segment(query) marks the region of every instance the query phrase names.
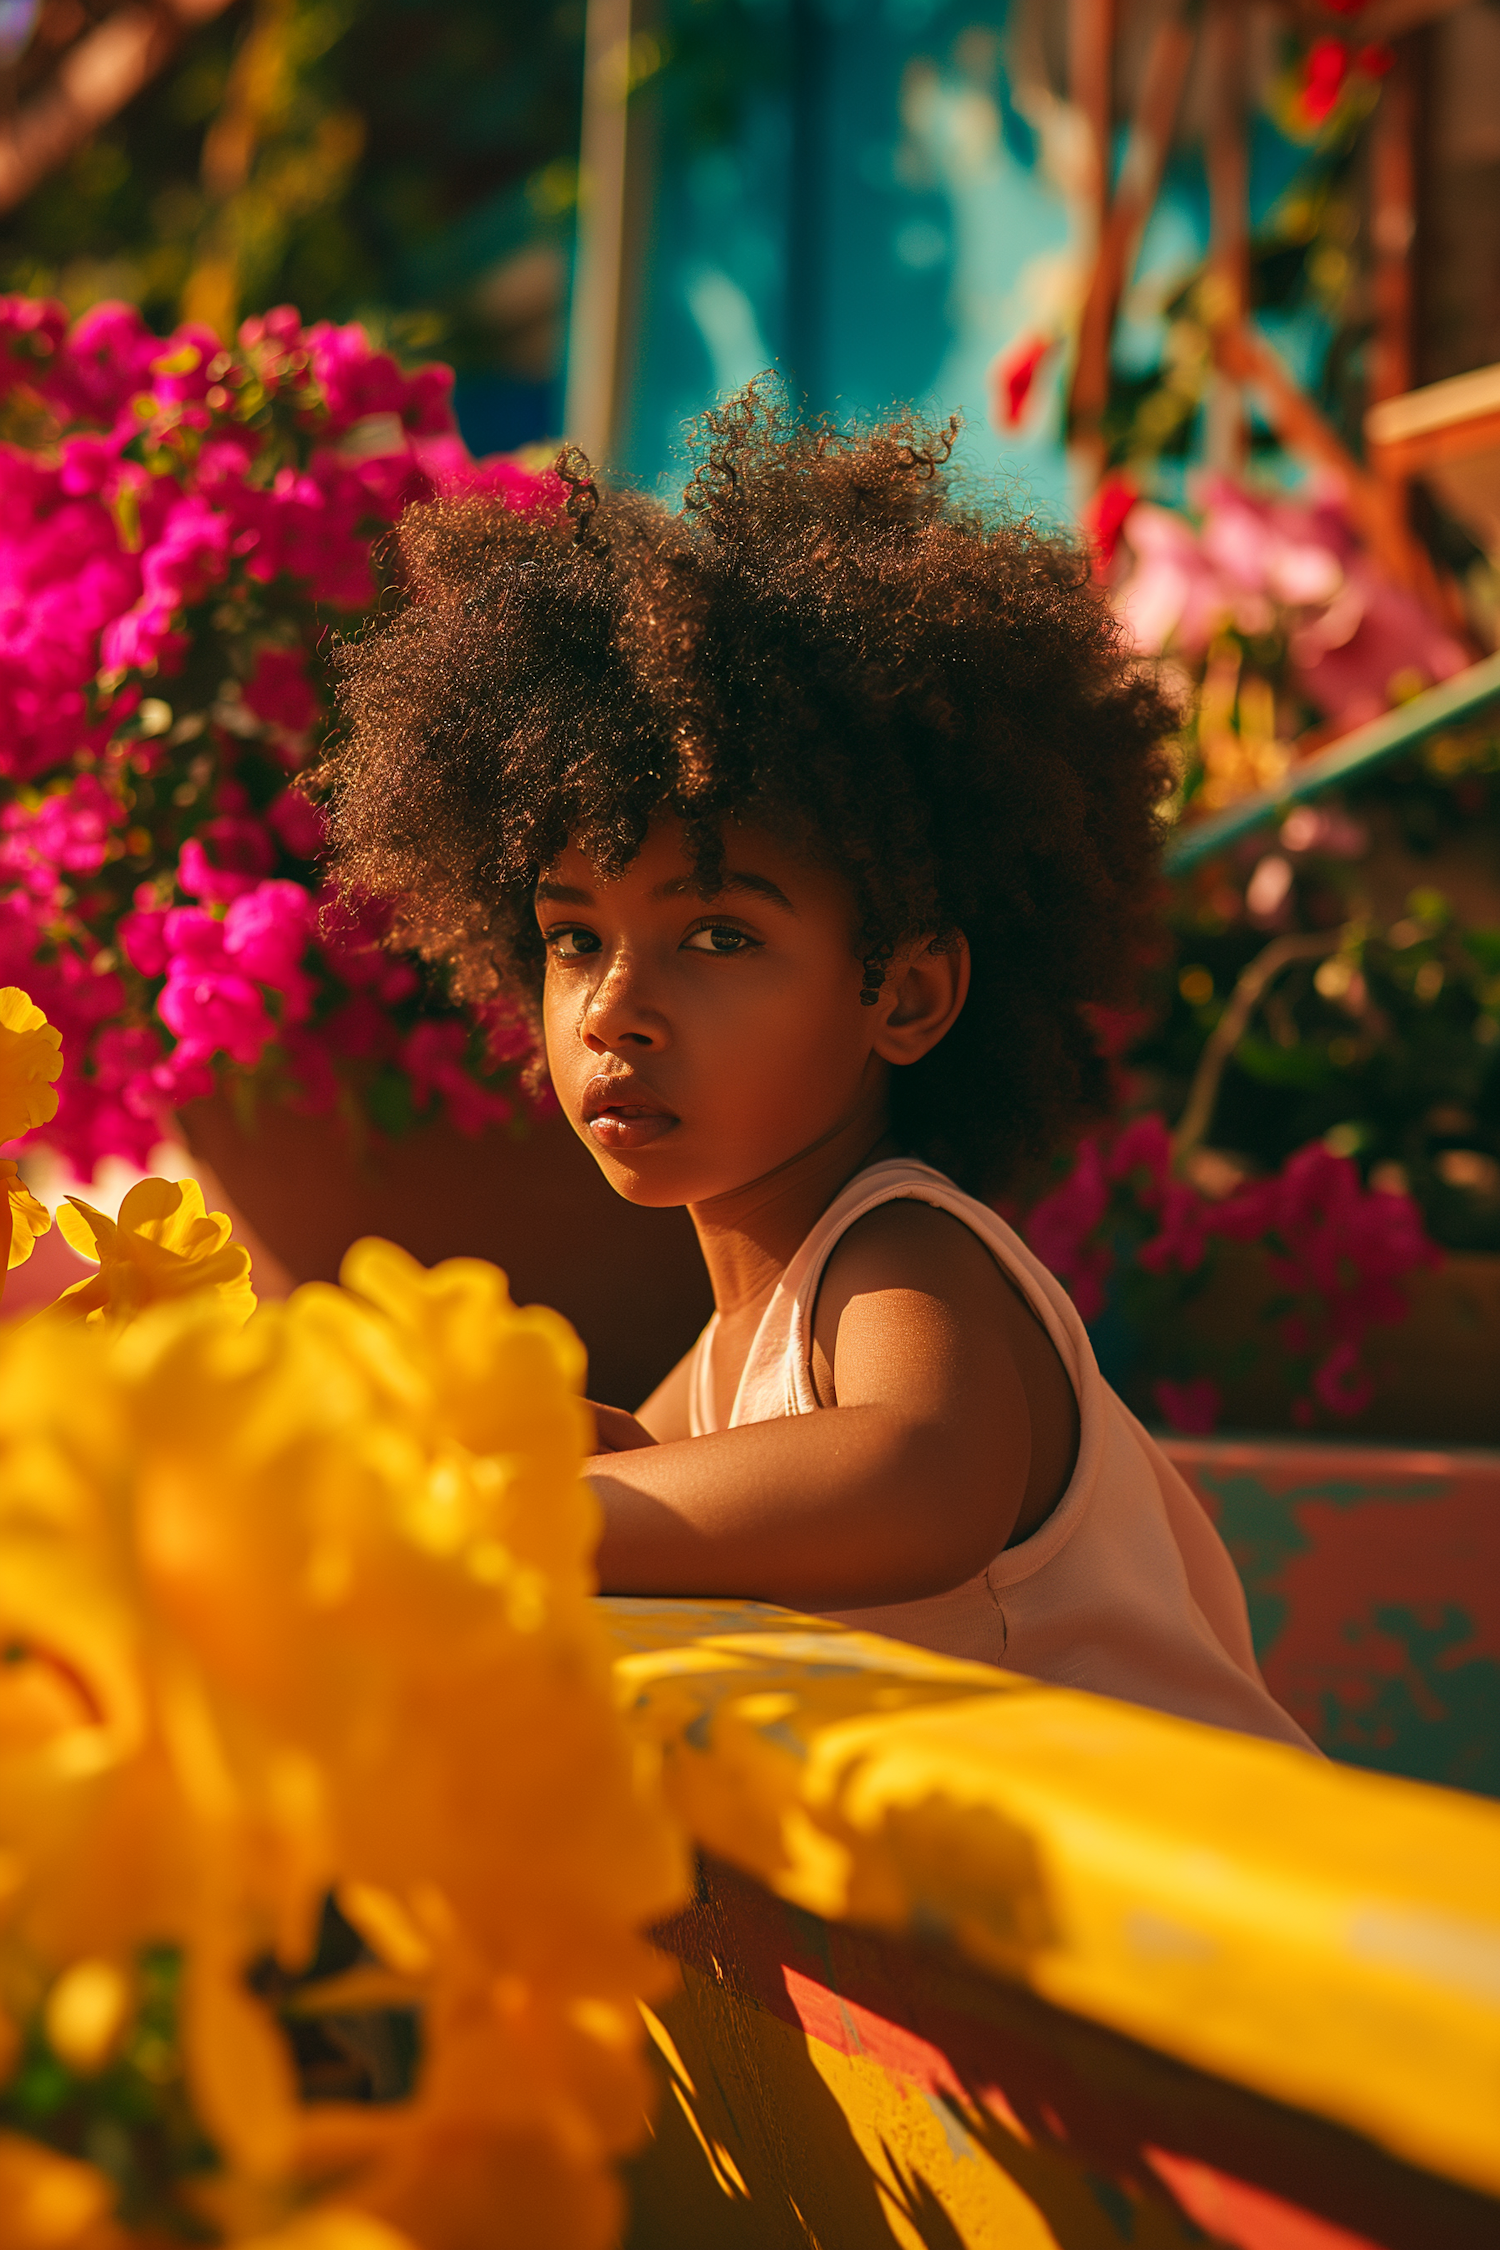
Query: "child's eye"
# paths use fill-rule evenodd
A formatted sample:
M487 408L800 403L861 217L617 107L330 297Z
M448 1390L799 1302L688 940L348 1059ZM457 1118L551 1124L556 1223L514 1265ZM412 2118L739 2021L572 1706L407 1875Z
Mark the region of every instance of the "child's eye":
M559 959L573 959L596 953L600 948L600 941L596 934L584 928L562 927L545 932L545 942L549 953Z
M747 933L730 925L707 925L690 933L683 941L683 949L695 950L719 954L734 954L758 948L759 942Z

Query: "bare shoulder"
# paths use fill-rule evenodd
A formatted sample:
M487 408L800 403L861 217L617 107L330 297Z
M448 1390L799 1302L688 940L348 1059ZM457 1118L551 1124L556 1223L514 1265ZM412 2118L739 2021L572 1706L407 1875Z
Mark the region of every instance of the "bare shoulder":
M825 1407L878 1396L963 1431L981 1444L980 1472L1006 1487L1005 1533L1022 1538L1039 1526L1065 1489L1077 1458L1080 1424L1074 1387L1043 1322L985 1240L956 1215L912 1198L882 1204L851 1226L830 1257L814 1313L810 1366L816 1396Z
M933 1204L906 1198L884 1203L855 1222L838 1241L828 1260L819 1294L819 1308L847 1302L856 1295L882 1289L908 1289L959 1300L1014 1295L988 1246L960 1217Z
M887 1326L906 1364L918 1339L946 1361L961 1338L968 1356L982 1337L1003 1349L1016 1320L1029 1326L1031 1317L981 1238L956 1215L912 1198L886 1202L856 1221L838 1241L825 1268L814 1309L812 1363L815 1389L826 1404L837 1396L836 1371L854 1334L873 1343Z

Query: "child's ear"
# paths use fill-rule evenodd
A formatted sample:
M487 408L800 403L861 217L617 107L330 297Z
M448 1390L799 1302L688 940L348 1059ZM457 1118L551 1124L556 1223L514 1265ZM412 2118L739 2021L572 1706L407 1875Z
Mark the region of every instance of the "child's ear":
M971 961L966 939L958 932L951 934L942 952L933 950L932 940L923 940L893 962L877 1009L878 1027L872 1044L874 1052L893 1065L909 1065L923 1058L949 1030L964 1005L970 982Z

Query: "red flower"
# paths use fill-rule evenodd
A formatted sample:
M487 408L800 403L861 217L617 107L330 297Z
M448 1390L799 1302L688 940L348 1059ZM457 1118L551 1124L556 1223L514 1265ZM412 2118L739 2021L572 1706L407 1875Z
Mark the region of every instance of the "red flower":
M1311 123L1321 124L1336 106L1348 73L1349 51L1340 40L1329 37L1315 39L1308 52L1301 98L1304 111Z
M990 377L992 423L999 430L1015 430L1020 426L1039 370L1054 347L1054 339L1029 335L999 356L993 364Z
M1367 1370L1360 1365L1357 1349L1353 1342L1346 1339L1337 1344L1312 1374L1312 1387L1317 1397L1330 1411L1345 1416L1357 1415L1367 1407L1375 1395L1375 1384Z
M1095 575L1102 578L1109 570L1114 560L1126 520L1140 497L1128 478L1116 472L1105 477L1085 513L1095 553Z

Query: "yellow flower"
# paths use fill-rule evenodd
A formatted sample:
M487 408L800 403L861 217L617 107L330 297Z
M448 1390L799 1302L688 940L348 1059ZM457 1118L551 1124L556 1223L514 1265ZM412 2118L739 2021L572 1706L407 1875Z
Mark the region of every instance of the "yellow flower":
M497 2250L608 2250L621 2219L613 2162L638 2139L649 2092L634 1998L659 1982L640 1932L683 1899L686 1865L654 1772L625 1732L588 1583L597 1514L578 1472L587 1436L578 1341L555 1315L514 1308L499 1274L470 1260L425 1271L387 1244L360 1245L339 1289L315 1284L241 1322L213 1289L146 1306L132 1323L35 1321L0 1337L0 1639L23 1657L10 1724L0 1723L0 1824L12 1881L0 1896L0 2002L21 2022L53 2022L86 2062L130 2034L129 1961L147 1943L181 1948L180 2034L191 2104L226 2167L200 2194L228 2238L279 2250L459 2250L481 2238ZM422 2069L410 2097L369 2107L303 2103L282 2029L245 1974L270 1953L291 1970L307 1964L330 1891L376 1955L326 2007L421 2007ZM0 2243L11 2223L0 2170Z
M120 2239L109 2218L114 2193L106 2177L94 2167L60 2155L22 2136L0 2131L0 2213L6 2250L120 2250Z
M53 1311L93 1321L130 1319L149 1305L209 1290L243 1321L255 1310L248 1251L231 1241L232 1221L222 1213L206 1213L201 1187L194 1179L172 1182L152 1177L137 1183L123 1199L117 1222L74 1196L57 1215L60 1230L72 1249L99 1265L99 1272L63 1292Z
M62 1068L60 1035L26 993L17 987L0 988L0 1141L9 1141L54 1118L59 1103L53 1084ZM0 1212L0 1222L8 1226L7 1270L29 1259L36 1239L51 1227L51 1216L22 1183L14 1160L0 1160L0 1188L4 1193L6 1208Z
M24 991L16 987L0 987L0 1141L9 1141L42 1124L50 1122L57 1112L58 1098L53 1086L62 1069L61 1036Z
M51 1229L52 1216L21 1181L18 1166L14 1160L0 1160L0 1183L8 1208L9 1236L7 1270L24 1263L30 1258L37 1239Z

